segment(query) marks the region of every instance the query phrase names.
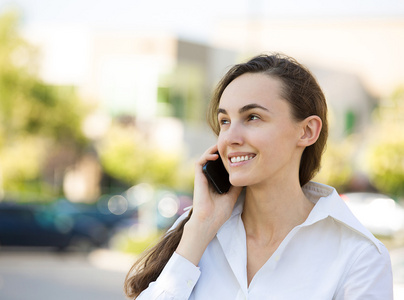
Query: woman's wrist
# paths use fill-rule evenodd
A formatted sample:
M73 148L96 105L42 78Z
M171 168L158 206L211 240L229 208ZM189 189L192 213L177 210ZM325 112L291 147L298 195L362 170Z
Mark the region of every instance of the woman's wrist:
M217 231L208 224L196 222L191 218L185 225L182 237L180 242L176 250L176 253L184 257L197 266L202 256L208 245L215 236Z

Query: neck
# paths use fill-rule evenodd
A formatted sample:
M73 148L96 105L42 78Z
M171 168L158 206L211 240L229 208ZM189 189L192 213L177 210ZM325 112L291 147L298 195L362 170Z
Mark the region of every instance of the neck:
M246 196L242 217L244 224L247 236L262 240L264 243L279 239L281 240L296 226L305 221L314 205L305 196L298 181L293 184L266 184L260 187L247 187Z

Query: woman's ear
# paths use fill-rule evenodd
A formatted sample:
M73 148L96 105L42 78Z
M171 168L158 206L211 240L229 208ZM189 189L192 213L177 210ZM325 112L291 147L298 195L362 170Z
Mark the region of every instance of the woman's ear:
M301 146L306 147L311 145L315 143L317 140L320 134L322 126L322 122L319 116L314 115L308 117L304 120L301 123L301 125L302 133L297 145Z

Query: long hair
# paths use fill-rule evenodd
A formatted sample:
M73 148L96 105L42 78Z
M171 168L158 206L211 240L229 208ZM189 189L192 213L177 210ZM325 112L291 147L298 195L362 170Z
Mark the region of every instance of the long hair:
M141 292L147 288L149 284L157 279L168 261L176 249L181 239L185 223L189 220L192 213L192 208L187 217L178 224L178 226L166 233L155 246L144 252L138 260L134 264L129 271L126 276L124 284L124 293L130 298L137 297Z
M310 181L320 167L320 163L328 135L327 112L327 107L324 95L316 80L309 70L292 58L278 54L271 55L258 55L247 62L235 65L227 72L218 85L211 100L208 110L208 121L215 134L219 134L219 126L217 118L217 111L222 94L226 87L236 78L246 73L262 73L281 80L282 84L281 97L290 104L293 117L300 122L309 116L318 115L322 121L322 129L318 140L312 145L306 148L302 155L299 171L299 178L301 186ZM174 229L169 231L154 247L144 253L138 261L132 266L125 279L124 289L127 296L131 298L137 297L149 284L157 279L166 264L176 249L181 239L185 223L191 218L192 209L186 218L179 223Z

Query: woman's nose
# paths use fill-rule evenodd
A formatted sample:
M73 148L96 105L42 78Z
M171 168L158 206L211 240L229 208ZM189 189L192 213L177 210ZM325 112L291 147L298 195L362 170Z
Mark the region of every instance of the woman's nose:
M228 145L239 145L243 144L244 140L243 135L243 131L241 127L236 123L232 123L225 131L221 131L219 135L219 139L223 139L221 140Z

